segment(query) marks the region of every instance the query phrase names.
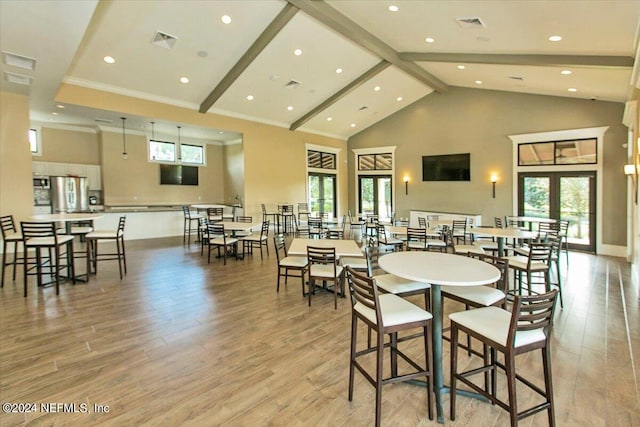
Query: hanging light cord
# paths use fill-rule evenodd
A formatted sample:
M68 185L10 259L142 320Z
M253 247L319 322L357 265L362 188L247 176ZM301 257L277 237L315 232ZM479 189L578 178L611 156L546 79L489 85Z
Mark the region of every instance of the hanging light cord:
M125 117L121 117L122 121L122 126L123 144L123 153L121 154L125 155L127 154L126 149L126 141L125 126L125 122L126 118Z
M178 160L181 160L181 149L180 136L180 132L181 126L177 126L178 132L178 147L180 155L178 158Z
M151 121L153 122L150 122L152 126L152 138L150 139L155 140L154 133L154 126L155 122Z

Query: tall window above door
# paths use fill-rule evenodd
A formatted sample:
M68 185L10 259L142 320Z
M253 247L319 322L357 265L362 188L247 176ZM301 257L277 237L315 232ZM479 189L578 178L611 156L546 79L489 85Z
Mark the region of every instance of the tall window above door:
M391 171L393 167L393 153L379 153L377 154L362 154L357 156L358 171L369 171L378 170Z
M336 170L336 154L319 151L311 150L307 151L308 164L308 168L317 169L327 169Z
M518 166L566 165L577 164L596 164L598 160L597 157L597 138L586 139L557 141L528 143L523 143L518 145Z

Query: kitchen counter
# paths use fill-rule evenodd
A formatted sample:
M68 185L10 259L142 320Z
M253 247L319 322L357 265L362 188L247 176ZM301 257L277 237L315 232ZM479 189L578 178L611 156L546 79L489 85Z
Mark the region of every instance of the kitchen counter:
M110 213L117 213L140 212L159 212L178 211L182 211L182 205L124 205L120 206L110 205L105 207L105 212Z

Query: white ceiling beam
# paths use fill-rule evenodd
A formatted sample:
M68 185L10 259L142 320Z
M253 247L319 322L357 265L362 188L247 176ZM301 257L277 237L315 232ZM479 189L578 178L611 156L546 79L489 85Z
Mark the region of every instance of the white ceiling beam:
M293 131L300 127L309 120L328 108L346 95L377 75L392 64L384 60L358 77L346 86L297 120L288 128Z
M287 3L281 11L265 29L250 47L201 104L199 110L200 113L206 113L213 105L246 69L253 61L285 26L293 17L297 13L299 9L291 4Z
M416 64L402 59L394 49L323 1L297 0L287 0L289 3L294 5L307 14L348 39L371 52L440 93L448 91L448 85Z
M633 58L625 56L553 55L523 54L477 54L455 53L404 52L399 54L400 58L407 61L426 62L447 62L452 63L506 65L543 66L590 67L616 69L614 68L632 69L634 64Z

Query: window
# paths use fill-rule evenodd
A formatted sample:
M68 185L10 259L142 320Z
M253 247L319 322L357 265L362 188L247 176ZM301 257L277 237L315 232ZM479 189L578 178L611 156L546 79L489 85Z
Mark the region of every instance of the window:
M35 154L40 152L37 137L37 132L35 129L31 129L30 128L28 137L29 135L30 150L32 154Z
M180 157L182 163L204 164L204 147L197 145L185 144L181 144L180 149Z
M329 169L336 170L336 155L332 153L328 153L324 152L308 150L308 168L325 169Z
M596 164L597 160L596 139L586 139L582 140L573 140L549 142L518 144L518 166L557 165L582 164Z
M150 140L149 143L149 152L150 160L154 161L167 162L175 162L176 158L176 148L175 143Z
M383 153L379 154L374 154L358 155L358 168L360 171L377 170L392 170L392 166L393 164L392 160L393 156L392 153Z

